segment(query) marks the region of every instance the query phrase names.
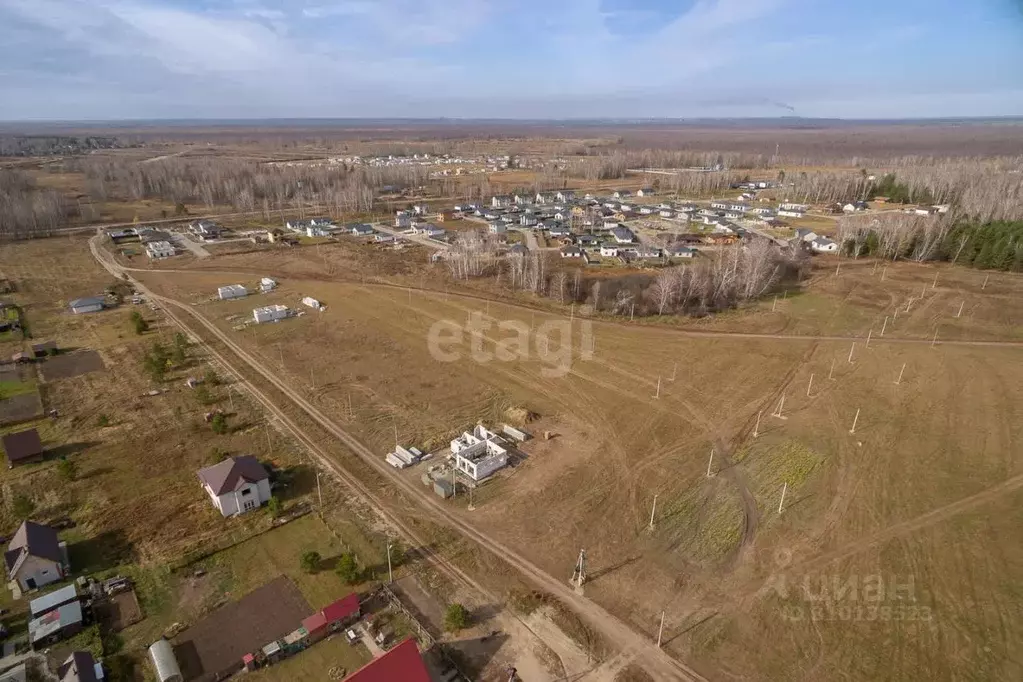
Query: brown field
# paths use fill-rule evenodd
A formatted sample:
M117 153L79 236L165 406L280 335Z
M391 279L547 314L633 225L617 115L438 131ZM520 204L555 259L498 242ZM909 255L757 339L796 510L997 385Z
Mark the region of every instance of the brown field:
M473 363L465 346L462 362L440 363L427 351L428 328L439 319L462 323L469 312L485 309L482 300L437 292L423 293L358 282L362 267L372 269L374 252L338 246L321 252L301 248L273 258L250 254L206 260L188 275L150 272L139 277L163 294L191 304L383 456L393 443L395 426L403 443L433 450L478 420L501 421L509 407L524 407L542 416L530 429L555 431L557 438L526 445L526 461L479 489L474 513L456 500L452 508L553 575L568 575L579 548L586 547L591 571L585 593L653 637L663 608L667 648L713 679L721 674L766 679L862 678L883 665L890 679L1012 679L1020 672L1013 645L1023 635L1017 597L1005 578L1023 568L1018 534L1023 380L1022 347L954 345L953 341L1021 342L1020 278L996 274L982 291L982 272L899 263L882 268L847 260L836 276L832 259L821 258L807 290L793 296L698 322L594 323L595 357L575 360L568 375L551 379L535 345L526 361ZM305 294L326 302L328 311L238 331L233 329L257 303L279 302L295 307ZM233 302L208 302L216 286L258 273L276 276L282 287L270 295ZM562 315L495 301L487 305L493 318L538 324ZM406 270L382 260L378 268L412 284L433 278L414 263ZM878 575L898 589L879 594L860 590ZM646 530L654 494L659 498L655 532ZM924 298L894 320L895 309L921 293ZM770 417L784 394L784 420ZM787 486L784 514L777 511L783 483ZM505 337L494 329L485 346ZM713 448L712 477L705 474ZM893 317L880 338L884 316Z

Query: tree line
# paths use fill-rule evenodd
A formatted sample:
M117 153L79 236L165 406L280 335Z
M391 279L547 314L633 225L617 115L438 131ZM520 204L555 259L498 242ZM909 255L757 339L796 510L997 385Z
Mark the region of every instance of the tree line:
M514 290L527 292L558 301L561 305L576 304L588 306L595 313L623 316L665 315L669 314L702 315L725 310L762 297L783 287L798 283L808 272L808 257L801 249L781 248L765 240L756 240L703 254L687 265L663 267L655 271L632 273L615 277L597 276L563 262L561 258L547 253L529 253L500 257L497 243L485 234L463 233L450 252L447 262L453 276L462 279L489 277Z

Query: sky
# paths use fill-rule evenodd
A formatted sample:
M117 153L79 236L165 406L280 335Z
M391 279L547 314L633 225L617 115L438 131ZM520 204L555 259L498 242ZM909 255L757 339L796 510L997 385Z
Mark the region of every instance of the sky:
M756 117L910 118L1023 115L1023 0L316 0L0 0L0 120L93 120L219 118L506 118L510 119Z

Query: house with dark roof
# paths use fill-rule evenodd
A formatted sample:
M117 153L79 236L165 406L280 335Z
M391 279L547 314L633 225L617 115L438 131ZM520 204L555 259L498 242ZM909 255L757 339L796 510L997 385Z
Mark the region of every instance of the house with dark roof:
M101 664L96 662L90 652L84 651L75 651L58 667L57 674L60 682L99 682L105 679Z
M76 299L69 302L69 308L73 313L78 314L97 312L103 310L105 303L105 296L95 296Z
M38 431L33 428L22 431L5 434L0 439L9 464L9 468L29 463L42 461L45 452Z
M218 464L201 469L197 472L204 489L211 499L214 505L224 517L245 513L258 508L270 500L271 492L268 472L256 458L249 455L228 458Z
M58 581L69 573L66 545L60 541L56 530L44 525L26 520L18 529L12 538L4 555L7 577L17 598L24 592Z
M430 682L430 678L415 640L410 638L404 641L369 663L347 678L345 682Z

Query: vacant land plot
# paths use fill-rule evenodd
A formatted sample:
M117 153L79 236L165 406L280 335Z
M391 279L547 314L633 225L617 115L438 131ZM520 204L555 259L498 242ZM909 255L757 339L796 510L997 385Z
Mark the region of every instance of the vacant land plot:
M97 620L105 627L115 632L119 632L129 626L142 620L143 614L137 597L133 589L113 595L94 607Z
M92 372L105 370L105 365L101 356L95 351L81 351L47 358L39 367L44 380L53 381L75 377Z
M1004 577L1023 570L1023 552L1002 541L1018 515L994 513L1020 502L1023 426L1023 365L1020 346L952 346L952 340L1014 341L1021 338L1020 278L994 276L985 288L982 273L909 264L844 266L837 275L822 263L804 294L699 322L673 320L670 326L594 322L592 358L582 357L583 327L576 319L568 344L576 351L567 371L556 374L536 331L559 314L458 296L331 281L330 264L296 252L280 263L267 260L261 271L279 279L282 287L262 300L294 306L305 294L330 303L327 312L237 331L233 322L253 307L252 301L208 303L209 294L237 270L257 271L253 260L212 259L191 275L148 273L143 281L196 308L383 456L395 439L430 450L473 422L502 422L509 407L524 407L543 416L540 425L560 437L528 446L528 460L481 489L470 521L555 575L569 575L579 548L586 547L589 573L586 593L653 637L664 609L666 646L713 677L716 671L763 679L841 678L851 660L876 662L898 679L1015 676L1011 642L1023 638L1023 623ZM532 329L526 351L507 361L475 353L468 332L446 362L429 350L430 329L440 321L461 325L472 312L486 313L494 321L517 321ZM819 610L820 581L861 584L877 576L898 583L899 602L871 591L868 602L882 610L851 616L849 588ZM477 351L493 351L506 334L494 325L480 337ZM971 610L968 594L997 594L992 608ZM647 528L655 494L658 500L653 532ZM970 633L985 632L983 647Z
M14 424L32 420L41 416L42 407L39 395L34 393L24 393L0 400L0 425Z
M312 613L312 609L302 596L299 590L288 578L281 576L249 593L238 601L218 609L175 639L174 650L185 678L199 682L211 682L241 668L243 655L254 652L266 644L283 637L298 627L303 619Z

